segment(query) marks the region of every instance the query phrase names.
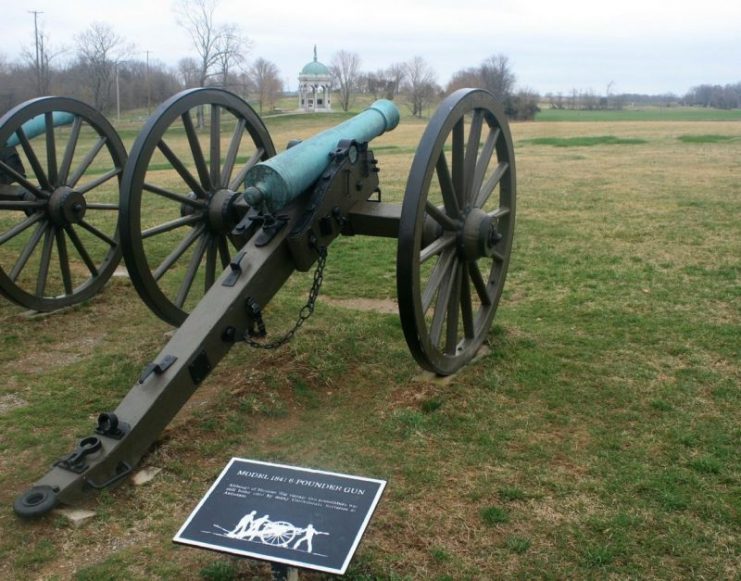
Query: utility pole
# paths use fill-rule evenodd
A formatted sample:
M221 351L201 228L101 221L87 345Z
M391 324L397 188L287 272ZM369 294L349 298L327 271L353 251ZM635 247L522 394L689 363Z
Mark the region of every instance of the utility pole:
M41 90L41 72L40 63L39 40L38 28L37 19L39 14L43 14L43 11L37 11L29 10L28 12L33 14L34 18L35 44L35 56L36 88L37 96L40 96Z

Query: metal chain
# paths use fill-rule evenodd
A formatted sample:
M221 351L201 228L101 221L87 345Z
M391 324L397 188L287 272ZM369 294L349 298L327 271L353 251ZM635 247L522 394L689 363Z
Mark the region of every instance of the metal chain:
M316 303L323 280L323 276L327 255L327 250L325 246L321 246L317 248L318 256L317 266L314 273L313 282L309 294L307 303L300 311L293 328L280 338L267 343L258 341L252 338L250 330L246 331L243 336L243 341L253 348L268 350L277 349L292 339L295 334L305 321L310 318L314 311ZM260 336L265 334L265 325L262 319L260 306L253 302L252 306L254 321L258 328Z

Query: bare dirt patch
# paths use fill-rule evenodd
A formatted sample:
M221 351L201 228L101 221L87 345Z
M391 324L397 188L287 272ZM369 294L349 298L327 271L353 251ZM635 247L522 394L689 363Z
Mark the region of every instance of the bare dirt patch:
M320 299L330 305L342 308L366 312L374 312L382 314L398 314L398 304L393 299L372 299L368 298L346 299L336 299L328 296L324 296Z
M6 395L0 396L0 416L4 414L13 409L20 408L29 404L26 401L14 394L8 394Z

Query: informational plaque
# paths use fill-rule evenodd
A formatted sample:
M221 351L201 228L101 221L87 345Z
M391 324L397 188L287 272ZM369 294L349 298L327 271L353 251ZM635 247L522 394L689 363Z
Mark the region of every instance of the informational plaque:
M331 573L344 574L382 494L387 481L244 459L233 458L175 536L174 542Z

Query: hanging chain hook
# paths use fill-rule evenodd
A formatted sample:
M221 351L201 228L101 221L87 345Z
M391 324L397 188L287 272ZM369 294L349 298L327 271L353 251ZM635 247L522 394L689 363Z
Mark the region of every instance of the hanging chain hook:
M250 312L251 323L243 337L244 342L254 348L268 350L277 349L290 341L298 330L304 323L313 314L323 279L327 256L327 247L318 245L314 239L310 245L318 252L317 266L314 273L313 281L306 304L301 309L293 328L281 337L273 341L267 343L255 340L255 337L264 337L267 333L260 305L250 297L247 301L247 307ZM257 325L257 331L254 330Z

